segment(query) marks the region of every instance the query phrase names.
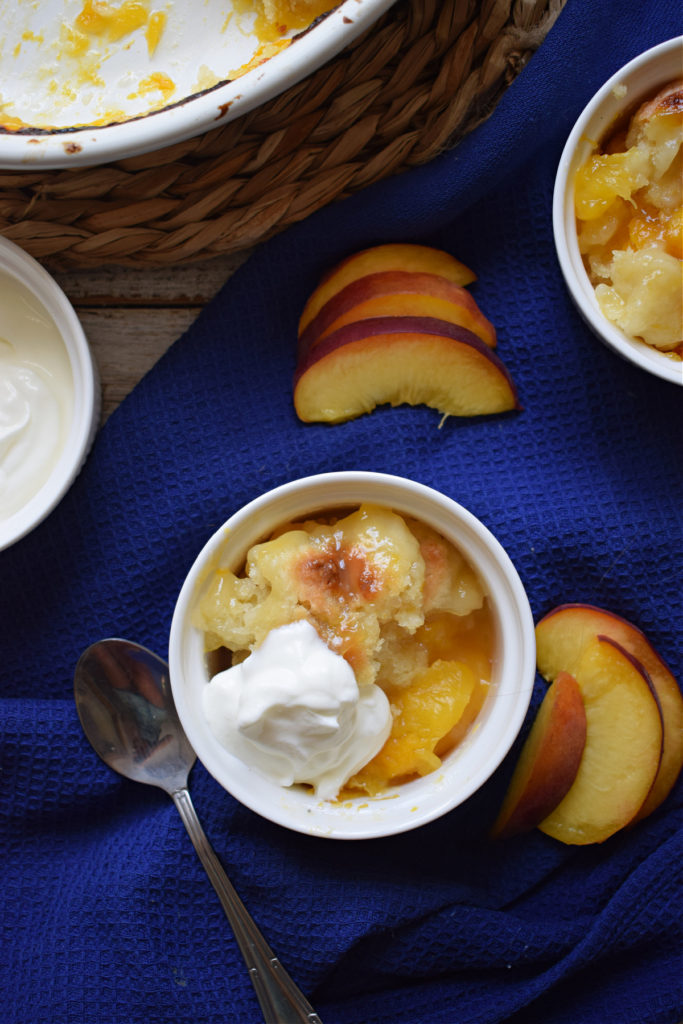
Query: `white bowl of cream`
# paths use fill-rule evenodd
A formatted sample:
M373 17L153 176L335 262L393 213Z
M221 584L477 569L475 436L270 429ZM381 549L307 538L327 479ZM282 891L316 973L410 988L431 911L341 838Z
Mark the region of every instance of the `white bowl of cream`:
M78 317L61 289L43 267L14 243L0 237L0 444L0 551L24 537L54 509L74 480L92 443L99 410L99 389L96 369Z
M219 783L242 804L271 821L304 834L337 839L363 839L391 835L418 827L452 810L477 791L500 765L518 735L530 702L535 675L535 645L533 619L524 588L509 557L487 528L464 508L440 492L402 477L359 471L322 474L293 481L256 498L233 515L210 537L190 568L175 607L169 642L170 680L179 717L198 758ZM281 637L260 665L253 663L253 674L274 672L254 694L254 700L239 705L247 679L227 676L225 693L209 696L215 679L207 658L204 632L197 624L197 609L217 570L240 571L250 548L286 524L334 509L352 508L367 502L422 521L463 552L483 584L492 610L496 640L490 692L464 741L432 773L392 787L375 797L326 798L357 755L372 756L372 750L361 750L365 728L376 728L381 742L386 724L380 701L367 718L353 722L354 709L372 693L352 693L344 679L329 680L316 691L311 679L291 688L285 675L293 668L284 650L290 639ZM337 737L341 756L330 759L329 743ZM305 642L302 658L316 658L316 651ZM268 744L272 740L274 757L268 757ZM306 707L291 707L302 698ZM285 670L275 679L274 668Z

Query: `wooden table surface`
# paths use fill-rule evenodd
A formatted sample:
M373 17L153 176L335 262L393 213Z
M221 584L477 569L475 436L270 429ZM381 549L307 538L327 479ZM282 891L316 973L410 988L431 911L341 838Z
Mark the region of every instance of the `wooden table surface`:
M61 271L48 268L73 305L83 326L100 373L102 388L102 423L173 342L189 327L201 310L249 254L243 253L196 263L158 268L107 267Z

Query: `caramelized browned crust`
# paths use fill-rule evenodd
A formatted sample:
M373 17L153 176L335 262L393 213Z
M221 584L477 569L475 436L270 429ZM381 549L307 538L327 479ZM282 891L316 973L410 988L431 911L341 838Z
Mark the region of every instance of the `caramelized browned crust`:
M659 91L653 98L643 103L634 116L634 123L643 123L656 116L675 114L683 114L683 77L670 83Z

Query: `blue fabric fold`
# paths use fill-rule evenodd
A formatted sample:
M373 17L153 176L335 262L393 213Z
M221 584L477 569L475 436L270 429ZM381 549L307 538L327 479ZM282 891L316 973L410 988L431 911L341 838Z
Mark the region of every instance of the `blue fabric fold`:
M642 628L679 680L683 677L681 390L618 359L587 332L569 300L555 259L550 214L554 172L570 127L593 92L631 57L683 30L679 2L570 0L549 35L490 118L451 152L315 214L259 248L107 422L73 488L52 515L28 537L0 555L0 709L3 1019L8 1024L136 1024L149 1021L254 1024L262 1018L226 919L166 795L116 777L97 759L82 734L71 694L78 654L96 638L119 634L166 655L173 604L187 569L204 541L235 509L272 486L314 472L359 468L407 475L442 490L483 520L506 548L523 579L536 618L563 601L587 601L617 612ZM683 1018L683 784L649 819L597 846L568 848L537 832L496 844L486 836L525 732L491 781L461 808L416 832L373 842L337 843L289 833L236 804L198 764L190 788L207 833L250 912L327 1024L584 1024L674 1024ZM524 411L480 419L445 421L427 407L384 409L336 427L301 424L293 413L291 388L298 314L323 270L355 249L395 239L443 246L478 272L472 293L499 331L499 352L518 386ZM539 677L525 730L545 689Z

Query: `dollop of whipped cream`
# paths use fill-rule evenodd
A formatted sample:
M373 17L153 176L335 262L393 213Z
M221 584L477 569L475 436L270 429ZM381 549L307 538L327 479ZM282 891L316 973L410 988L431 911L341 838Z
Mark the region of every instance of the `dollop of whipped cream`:
M7 346L0 340L0 519L9 517L26 503L48 478L58 456L62 440L62 417L58 401L41 373L29 365L10 361L5 354Z
M203 710L213 734L228 751L275 783L286 787L298 782L313 785L316 795L323 800L334 799L347 780L379 752L390 732L392 719L389 700L377 684L358 685L353 670L343 658L329 649L309 622L302 620L270 630L263 643L242 662L214 676L203 692Z
M67 348L56 322L37 298L19 281L0 270L0 307L2 314L0 327L0 532L5 521L16 514L39 492L51 475L65 446L73 415L74 379Z

